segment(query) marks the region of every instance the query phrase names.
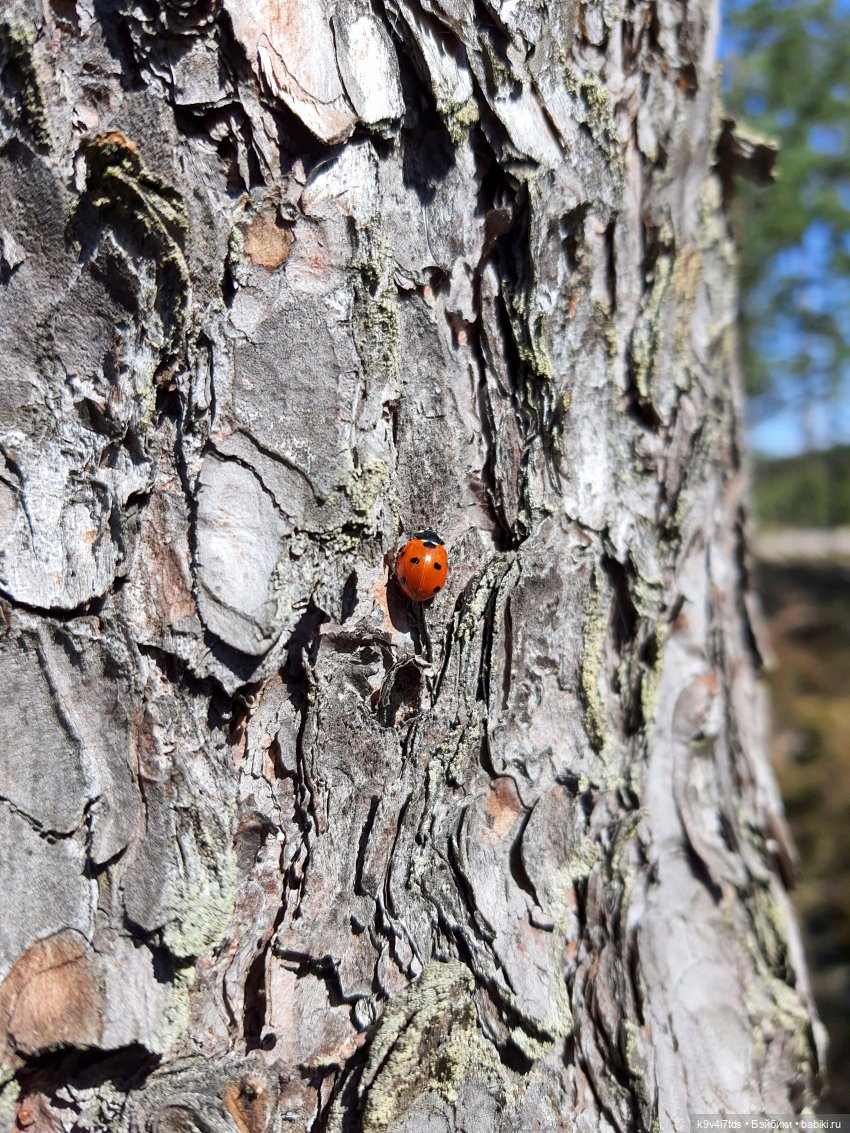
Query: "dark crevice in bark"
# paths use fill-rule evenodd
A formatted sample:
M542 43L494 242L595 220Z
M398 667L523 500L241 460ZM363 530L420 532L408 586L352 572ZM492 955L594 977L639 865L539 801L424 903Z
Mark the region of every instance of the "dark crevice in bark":
M319 628L328 620L325 613L311 603L299 621L289 640L287 661L281 672L294 707L301 716L295 743L295 770L293 774L283 767L282 759L277 761L276 768L279 777L288 778L293 782L295 811L293 818L300 829L304 851L304 858L294 859L282 889L283 899L277 915L271 941L273 948L278 929L282 923L288 902L286 887L295 892L296 896L293 916L297 916L310 858L312 836L322 828L315 807L316 787L309 770L310 758L305 746L305 739L315 696L314 667L320 644ZM300 877L296 875L296 868L300 868Z
M299 118L280 103L270 104L264 103L277 124L281 143L280 152L280 172L283 178L289 178L298 162L302 162L308 183L318 171L320 167L333 161L341 151L341 146L326 144L318 140L304 125ZM257 174L252 171L252 186L262 187L267 182L260 172L259 159L255 158L258 168Z
M477 698L486 704L490 704L491 690L491 676L494 644L496 631L495 626L496 611L499 595L499 584L495 583L490 591L482 616L482 625L480 655L478 674Z
M489 154L487 161L480 160L479 207L485 218L486 243L482 259L475 267L472 284L476 319L468 329L470 345L478 368L478 400L483 436L486 442L486 456L481 472L485 497L494 525L493 537L495 549L500 552L515 548L519 545L518 532L513 529L505 510L504 492L497 470L497 460L499 433L487 378L489 367L484 342L484 330L481 288L482 277L489 263L497 241L509 231L512 209L503 207L505 197L510 191L494 155ZM517 409L512 389L511 400L515 413ZM486 146L483 135L479 130L483 150ZM503 341L512 341L506 334ZM520 485L516 484L518 494Z
M370 798L369 810L361 829L353 883L354 892L358 895L364 895L368 893L363 884L363 873L369 841L374 825L380 802L379 796L373 794Z
M405 603L407 610L407 621L414 650L417 655L424 656L429 664L433 661L433 647L426 617L426 605L430 605L431 599L426 603L415 603L405 599ZM393 580L393 586L397 584Z
M239 89L242 85L254 87L256 82L252 67L241 44L234 34L228 11L223 10L218 21L220 44L219 57L227 71L234 90L234 102L228 106L238 118L238 132L241 138L248 167L249 189L265 187L268 179L264 173L259 147L254 144L252 118L240 103ZM320 142L289 109L278 100L267 99L260 92L260 99L278 127L280 143L279 160L279 173L285 178L289 176L296 162L301 158L309 179L316 165L327 158L329 147Z
M228 725L227 730L231 745L240 742L244 735L248 723L257 705L265 681L257 681L252 683L244 685L232 695L228 704L227 719Z
M233 647L229 646L211 631L205 628L203 640L205 646L220 665L238 678L242 685L250 684L263 664L263 658L242 653Z
M360 1082L370 1053L370 1046L366 1044L346 1061L344 1071L338 1078L328 1098L327 1103L316 1115L310 1127L310 1133L327 1133L329 1119L332 1112L336 1111L340 1113L339 1133L362 1133L362 1100L359 1093Z
M216 144L216 152L225 171L225 177L228 194L233 200L237 200L241 193L249 189L243 178L239 166L239 149L235 138L230 134L224 134ZM204 126L209 125L214 119L212 115L207 115L204 119ZM225 302L230 305L225 296Z
M631 596L630 578L631 570L612 555L605 553L601 559L601 566L607 577L611 589L612 601L612 609L610 617L611 637L612 643L621 655L635 640L639 618Z
M541 905L540 897L531 879L528 874L522 853L522 843L532 813L530 810L522 819L519 829L509 849L509 862L510 874L518 888L529 895L536 905Z
M613 554L603 553L601 565L609 584L611 596L611 609L609 618L610 641L620 658L620 664L612 676L612 688L618 694L621 713L621 727L624 738L629 739L640 734L644 725L641 688L645 666L641 664L642 645L645 640L654 638L653 628L639 617L632 598L634 571L630 563L622 564Z
M495 550L500 553L518 547L517 535L506 516L502 487L496 470L497 448L499 433L496 425L487 382L487 363L481 341L482 332L480 286L481 275L480 270L475 273L473 284L476 308L478 315L477 322L469 328L471 345L478 365L478 402L481 421L482 435L486 442L486 455L481 472L484 489L484 497L493 525L493 540Z
M222 270L220 280L220 289L222 301L227 309L232 309L237 294L238 288L234 272L234 262L230 252L223 260Z
M419 122L419 115L424 111L427 117L436 116L448 141L448 133L437 112L435 95L432 89L427 65L416 36L402 16L391 10L383 0L372 0L373 6L387 29L399 57L399 77L406 111L402 123L402 137L409 133L410 137L415 138ZM454 39L453 34L446 35L446 29L417 3L414 12L420 24L433 27L435 34L443 38Z
M604 237L606 265L606 279L611 317L615 316L617 309L617 272L616 249L616 221L612 220L606 227Z
M521 1046L512 1036L513 1031L523 1029L523 1020L504 1005L493 991L492 985L480 979L475 998L479 1030L486 1036L495 1050L502 1065L515 1074L525 1076L533 1071L536 1061L524 1051Z
M438 184L446 178L456 163L456 156L444 122L434 106L430 105L419 110L414 130L402 130L403 149L402 175L404 185L413 189L423 206L433 202Z
M135 643L140 655L150 658L169 683L180 683L190 692L208 702L214 700L218 694L227 695L214 676L208 677L198 676L188 663L177 655L157 645L148 643Z
M661 44L661 22L659 12L659 0L648 0L647 9L649 18L645 22L648 30L649 44L650 49L662 58L666 58L666 53Z
M357 594L358 590L358 577L356 571L352 571L347 577L342 592L341 605L340 624L344 624L352 617L359 602Z
M648 292L655 281L656 266L662 253L670 255L675 251L671 240L662 240L660 225L655 224L648 214L643 213L640 226L642 251L641 268L641 274L644 293Z
M416 658L403 658L391 666L384 679L375 705L375 709L381 726L387 728L395 728L398 724L407 722L412 714L416 715L421 707L423 687L423 670ZM401 720L399 715L406 709Z
M645 396L640 392L637 379L637 366L632 349L632 341L630 337L625 360L625 375L627 379L625 411L637 423L649 431L654 432L661 429L663 422L650 398Z
M631 933L625 947L628 974L631 984L637 1022L639 1026L645 1025L645 1017L642 981L642 972L639 948L636 933Z
M63 1049L27 1058L25 1066L15 1072L15 1079L19 1085L18 1112L26 1107L29 1099L41 1094L53 1100L61 1090L64 1098L63 1109L74 1108L73 1096L75 1092L94 1090L103 1087L124 1095L120 1110L115 1116L120 1120L130 1097L144 1087L151 1074L161 1065L162 1056L151 1052L141 1044L132 1044L112 1051Z
M581 778L571 771L560 771L556 778L556 782L567 790L571 798L576 799L582 794Z
M586 826L590 828L594 809L596 805L596 792L593 787L589 786L579 791L578 797L584 817Z
M124 16L124 3L120 0L94 0L92 7L101 29L105 45L115 60L123 90L130 92L142 91L146 88L137 66L135 46Z
M517 1043L509 1039L499 1042L494 1042L495 1048L501 1062L506 1068L517 1075L524 1076L531 1073L535 1064L534 1060L521 1049Z
M63 608L55 607L44 607L17 599L5 589L0 586L0 599L7 603L12 611L19 610L43 619L48 623L54 622L59 625L68 624L80 618L98 617L103 611L104 606L108 599L109 595L97 596L87 600L75 606Z
M698 879L717 905L721 903L723 895L723 891L712 876L709 868L697 849L693 845L688 835L687 827L683 825L683 845L693 876Z
M510 699L511 681L511 674L513 670L513 618L511 608L511 597L509 593L505 600L503 614L502 635L504 646L504 655L502 661L502 674L501 707L502 712L507 711Z
M485 65L488 72L487 77L492 84L491 94L495 93L496 88L491 77L496 59L508 72L511 66L510 51L515 33L500 19L494 9L480 0L474 0L475 23L486 48L492 51L494 59L490 58L486 49L484 53Z
M585 246L584 237L584 228L586 220L590 212L590 204L582 203L564 214L560 219L561 243L565 266L570 273L578 272L582 266Z
M451 617L447 622L443 637L441 662L436 677L432 682L431 689L432 706L437 702L442 693L444 681L449 670L455 646L455 640L463 613L463 608L466 602L466 591L457 596Z

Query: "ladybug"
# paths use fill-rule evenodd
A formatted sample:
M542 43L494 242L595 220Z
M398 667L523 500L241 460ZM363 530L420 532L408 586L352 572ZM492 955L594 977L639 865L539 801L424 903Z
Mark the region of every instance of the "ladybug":
M395 577L403 593L413 602L423 602L432 598L446 583L448 571L448 558L443 541L432 529L416 531L398 554L395 564Z

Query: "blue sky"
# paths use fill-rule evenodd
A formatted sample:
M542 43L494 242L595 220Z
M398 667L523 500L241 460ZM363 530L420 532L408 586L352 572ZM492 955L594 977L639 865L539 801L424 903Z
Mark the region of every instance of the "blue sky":
M802 332L806 317L830 316L843 330L845 341L850 341L850 295L842 293L847 283L836 278L830 267L832 235L826 225L815 223L809 227L801 245L778 256L772 274L758 289L766 295L782 283L793 298L786 327L769 326L757 348L775 375L794 369L787 364L796 358L798 370L804 377L778 382L773 399L749 405L748 426L751 447L767 455L788 455L804 451L806 447L826 447L838 443L850 443L850 378L846 365L834 357L828 338L811 331ZM819 131L811 130L810 143L813 149L839 155L847 151L846 130ZM734 52L734 37L726 21L730 10L747 6L750 0L725 0L722 6L724 20L719 47L721 60ZM850 16L850 0L835 0L835 9ZM754 314L759 306L759 292L751 296L750 307ZM777 7L792 0L775 0Z

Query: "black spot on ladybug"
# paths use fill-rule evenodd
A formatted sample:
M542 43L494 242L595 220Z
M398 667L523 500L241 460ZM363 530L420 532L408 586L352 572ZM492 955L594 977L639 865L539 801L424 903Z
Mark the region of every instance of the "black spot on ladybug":
M414 565L419 563L420 559L418 556L415 556L410 559L411 564Z
M435 594L441 589L441 586L437 585L439 586L434 587L432 593Z
M404 576L400 576L400 581L402 585L405 585L406 583L406 579Z
M437 562L432 563L434 569L440 571L442 568L441 564Z

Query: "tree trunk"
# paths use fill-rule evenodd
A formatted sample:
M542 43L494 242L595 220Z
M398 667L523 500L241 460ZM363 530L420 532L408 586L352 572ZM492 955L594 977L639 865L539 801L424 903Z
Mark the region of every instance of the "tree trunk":
M374 0L12 0L0 22L2 92L0 490L6 750L0 767L2 1123L32 1130L378 1131L686 1129L689 1111L791 1111L811 1103L818 1062L811 1003L784 884L788 847L765 755L757 649L749 618L734 340L733 260L714 148L720 129L713 1ZM440 532L451 555L448 583L431 603L414 609L387 578L385 555L397 537L425 523Z

